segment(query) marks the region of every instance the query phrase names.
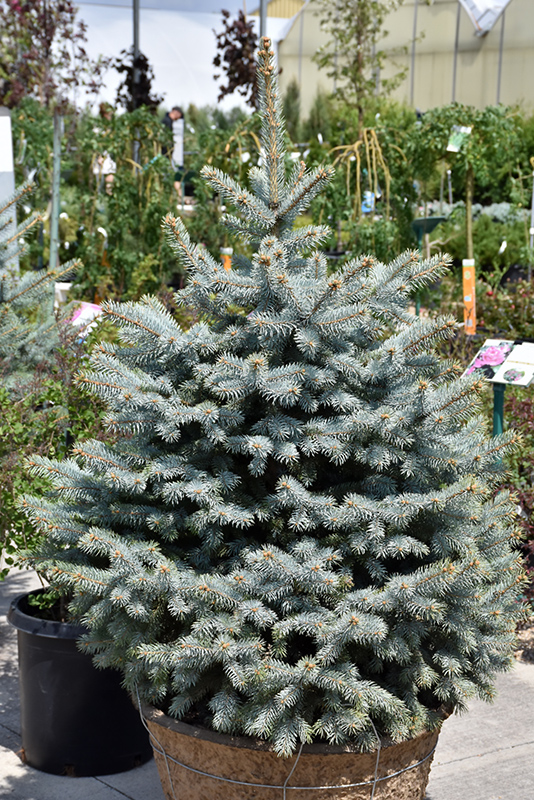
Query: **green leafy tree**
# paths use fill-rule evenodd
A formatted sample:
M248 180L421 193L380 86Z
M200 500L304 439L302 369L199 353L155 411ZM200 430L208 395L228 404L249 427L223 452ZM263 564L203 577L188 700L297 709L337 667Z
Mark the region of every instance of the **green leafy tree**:
M321 27L328 37L327 43L320 48L314 57L319 66L327 70L327 75L335 80L335 92L340 99L357 109L360 139L363 129L366 106L377 92L378 81L380 80L380 95L386 95L393 91L405 77L406 71L401 70L391 77L384 80L380 75L386 59L386 53L378 46L388 33L384 29L384 24L388 15L402 5L403 0L331 0L317 0L317 12L321 18Z
M71 151L65 158L65 166L70 172L69 184L63 188L64 212L77 223L70 232L69 247L60 249L62 257L67 258L73 254L84 263L78 271L74 289L76 296L93 301L96 292L97 298L137 298L147 291L156 291L170 279L175 268L175 262L161 228L161 217L167 213L175 201L173 182L174 171L168 155L162 155L162 148L169 145L169 132L146 106L134 111L99 119L86 115L77 120ZM106 193L104 180L98 173L98 158L107 152L115 162L116 168L111 194ZM136 163L131 159L134 140L140 141Z
M416 177L420 179L424 188L435 174L437 165L446 158L450 159L450 165L457 176L463 181L466 210L466 258L474 258L473 229L473 205L476 188L495 184L496 176L509 178L521 157L522 152L519 126L515 118L517 113L505 106L488 106L482 110L456 103L427 111L409 141L405 152L413 164ZM471 132L464 140L458 153L447 153L447 145L454 125L472 128Z
M21 370L14 376L7 362L0 361L0 468L0 580L4 579L15 564L17 555L21 550L36 547L43 536L33 525L17 504L17 497L27 492L46 492L51 486L47 479L37 478L29 473L25 460L36 453L49 457L62 458L68 453L72 439L87 434L104 438L101 422L103 404L88 396L76 383L75 374L87 358L86 346L78 340L78 332L64 324L59 324L55 331L49 331L48 336L55 340L56 346L47 361L36 364L28 374Z
M53 124L53 115L34 98L25 95L11 113L15 168L15 177L17 185L26 181L31 172L35 175L34 183L49 184L52 166ZM35 186L30 199L38 204L40 199L39 186ZM49 191L48 184L46 188Z
M331 96L325 92L319 87L312 104L308 117L303 126L303 131L305 139L316 139L318 135L326 142L330 142L332 131L333 103Z
M373 123L370 127L366 126L366 116L371 107L376 108L376 99L378 94L385 97L398 86L405 76L407 70L399 70L388 78L384 78L381 72L386 61L386 53L380 46L387 35L384 24L388 15L402 5L403 0L352 0L348 2L324 0L317 0L316 7L327 41L317 52L314 57L319 66L327 70L327 75L334 80L334 94L346 108L345 117L355 112L357 119L355 136L351 142L346 139L338 147L336 161L341 161L346 169L348 194L351 179L354 186L352 202L355 218L361 219L363 192L368 190L376 201L379 195L378 188L379 172L382 176L386 218L389 217L389 193L390 173ZM341 242L341 231L342 219L338 217L338 249ZM392 64L394 53L389 53L388 60Z
M204 178L237 210L225 217L228 228L254 246L254 256L237 258L230 273L191 240L179 219L166 218L167 236L190 276L177 300L198 310L199 321L184 332L154 297L138 303L107 304L107 318L117 321L122 343L98 348L79 380L109 405L108 424L119 438L112 447L93 440L77 444L69 461L32 458L33 471L56 486L48 498L25 498L24 509L47 536L46 545L32 561L59 586L74 593L71 609L91 630L83 640L100 665L121 666L128 686L178 719L188 713L215 730L263 737L283 756L311 739L375 749L377 733L399 741L440 725L444 709L464 708L470 696L493 698L492 676L510 667L523 573L514 545L515 506L506 493L494 493L501 474L500 458L517 443L512 433L488 440L476 411L481 384L435 356L435 345L453 336L457 325L452 318L423 319L407 312L411 291L443 274L448 259L439 257L423 262L409 251L387 265L372 257L356 258L331 277L319 245L329 231L322 227L293 228L296 218L332 177L332 169L298 164L286 171L284 132L270 41L264 38L258 66L264 161L250 172L250 191L212 166L203 169Z

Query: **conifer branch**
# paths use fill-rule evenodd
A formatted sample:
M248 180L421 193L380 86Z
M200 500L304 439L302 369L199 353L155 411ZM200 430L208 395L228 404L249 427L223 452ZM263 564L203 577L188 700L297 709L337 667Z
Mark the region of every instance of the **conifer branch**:
M433 348L454 332L454 320L421 321L409 312L410 293L448 266L444 255L421 262L411 251L384 265L372 256L353 260L329 277L325 255L317 249L326 228L289 229L329 174L297 164L286 182L283 128L270 41L263 39L259 57L262 165L250 172L250 192L210 167L203 174L239 210L224 219L228 228L253 241L252 256L239 256L229 272L193 243L180 220L166 217L167 239L188 271L188 283L175 297L209 319L182 331L157 299L108 306L108 316L119 330L119 343L99 346L79 381L107 400L107 426L116 432L117 442L77 444L71 461L32 460L32 471L51 480L49 501L24 500L24 511L47 539L33 561L63 591L71 591L73 612L90 630L84 641L101 665L122 666L127 685L174 716L200 712L213 730L263 736L277 753L288 755L309 739L374 749L377 735L401 740L440 722L439 707L461 707L472 694L491 695L490 676L509 661L522 575L514 544L514 498L505 492L495 496L502 455L518 444L514 434L487 441L476 413L480 383L459 378L450 362L442 363Z

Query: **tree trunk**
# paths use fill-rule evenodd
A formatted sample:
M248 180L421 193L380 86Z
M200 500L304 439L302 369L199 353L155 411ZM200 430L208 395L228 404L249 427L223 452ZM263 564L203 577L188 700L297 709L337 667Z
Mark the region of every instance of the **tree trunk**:
M474 258L473 237L472 216L472 212L474 188L474 171L472 165L469 165L467 169L466 180L466 236L467 258L472 259Z

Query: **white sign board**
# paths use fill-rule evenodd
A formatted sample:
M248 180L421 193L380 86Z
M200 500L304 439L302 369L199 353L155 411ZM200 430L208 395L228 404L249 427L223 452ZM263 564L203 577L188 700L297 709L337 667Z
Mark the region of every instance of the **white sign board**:
M475 27L476 35L480 36L484 36L491 30L501 14L502 14L511 0L459 0Z
M528 342L516 342L507 340L487 339L481 348L469 365L464 375L474 374L486 377L490 382L527 386L534 380L534 343Z
M0 203L3 203L13 196L15 189L12 132L10 110L4 107L0 107ZM10 210L11 221L8 225L6 233L14 234L17 228L16 215L16 207L13 205ZM15 255L10 259L9 264L14 270L18 271L18 256Z
M463 126L453 125L451 131L447 147L447 151L452 152L459 152L463 144L468 138L472 131L472 126ZM464 264L464 266L475 266L468 264Z
M534 343L524 343L515 345L505 361L502 365L496 372L492 380L495 382L526 386L529 385L534 377Z
M13 150L12 139L11 118L8 109L1 108L0 111L0 173L13 173L14 166L13 163Z

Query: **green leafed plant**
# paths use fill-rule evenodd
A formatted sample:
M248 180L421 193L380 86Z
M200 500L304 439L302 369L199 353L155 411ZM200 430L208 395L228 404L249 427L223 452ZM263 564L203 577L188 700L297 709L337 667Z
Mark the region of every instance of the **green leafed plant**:
M58 586L73 593L72 612L91 628L83 642L101 665L121 666L127 686L170 714L222 731L263 737L283 756L294 752L300 742L316 740L376 748L376 734L398 741L439 725L445 712L464 707L471 696L493 697L493 674L510 667L523 573L515 550L514 505L506 494L493 492L500 478L500 459L517 441L511 433L489 441L476 411L481 384L471 377L459 378L453 366L434 355L434 346L455 333L452 318L422 319L407 312L411 293L444 272L448 259L439 257L423 262L409 251L386 265L371 256L356 258L331 277L319 245L329 232L323 227L294 228L294 221L333 176L331 168L285 170L284 132L270 42L264 38L258 65L264 161L250 172L250 191L211 166L202 174L237 212L226 216L227 227L257 248L253 258L235 258L229 273L203 249L193 245L180 219L165 220L170 243L189 272L189 283L176 297L198 312L200 321L184 332L156 299L106 306L108 318L117 323L123 343L99 346L80 381L109 405L108 424L118 437L113 446L94 441L78 442L69 461L32 458L33 471L56 485L49 497L24 498L24 510L47 534L46 543L32 560Z

